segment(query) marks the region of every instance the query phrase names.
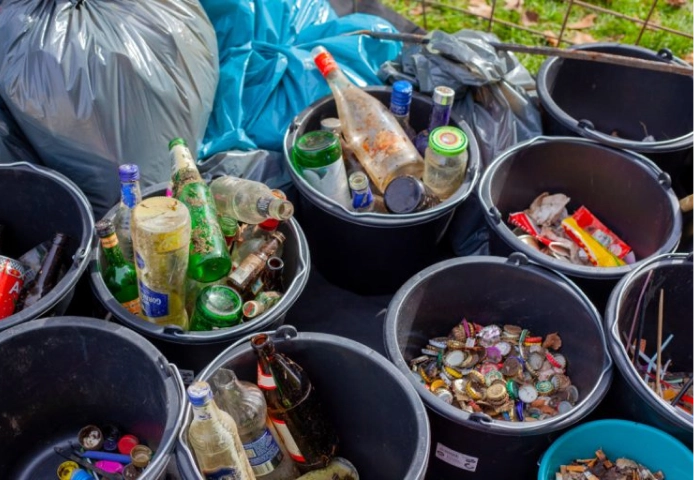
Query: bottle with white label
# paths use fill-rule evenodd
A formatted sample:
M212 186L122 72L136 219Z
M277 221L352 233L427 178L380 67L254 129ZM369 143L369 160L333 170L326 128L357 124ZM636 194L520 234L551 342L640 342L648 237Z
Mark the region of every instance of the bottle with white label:
M203 381L198 381L188 387L188 396L193 409L193 419L188 431L188 438L200 470L204 478L208 480L255 480L254 475L240 439L234 419L227 413L219 409L215 404L209 384Z
M215 399L219 408L230 414L237 424L238 432L256 478L264 480L294 480L299 476L299 472L282 444L273 433L274 429L269 428L267 422L267 405L262 392L256 385L238 379L233 371L222 368L214 374L212 381L217 390Z
M276 351L273 341L265 334L257 334L251 340L251 344L258 357L258 385L262 390L268 405L268 414L284 443L290 455L302 473L326 467L334 457L337 450L338 438L332 425L322 407L316 391L307 375L301 367L285 355Z

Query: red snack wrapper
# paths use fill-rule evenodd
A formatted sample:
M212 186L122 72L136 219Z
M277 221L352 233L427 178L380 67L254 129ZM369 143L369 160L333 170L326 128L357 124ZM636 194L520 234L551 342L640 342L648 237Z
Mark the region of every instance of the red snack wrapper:
M583 229L604 247L613 254L622 259L633 249L624 242L614 233L601 222L585 207L581 206L572 216L575 220L579 227Z
M551 242L551 240L547 238L540 235L540 231L529 216L524 212L517 212L509 214L509 223L510 223L520 228L544 244L548 246Z

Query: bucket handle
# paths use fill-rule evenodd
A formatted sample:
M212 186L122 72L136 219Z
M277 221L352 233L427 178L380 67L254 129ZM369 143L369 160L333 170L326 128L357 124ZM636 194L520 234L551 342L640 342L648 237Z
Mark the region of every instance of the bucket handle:
M275 341L289 341L298 336L298 331L293 325L282 325L273 331L257 332L246 335L233 343L217 356L215 360L204 369L196 378L204 378L208 377L210 372L216 370L226 363L225 359L231 351L249 340L255 335L264 334L269 336ZM178 435L177 448L183 453L177 456L177 460L185 462L186 466L190 470L194 471L196 476L194 480L204 480L201 476L194 460L194 456L188 444L186 437L186 431L192 417L192 408L188 402L186 408L181 411L181 423Z
M600 143L614 147L629 150L633 150L635 141L622 139L601 132L596 129L593 122L587 119L581 119L577 121L577 127L582 130L582 135L589 139L597 141ZM647 142L639 142L642 146L642 151L657 153L659 151L681 148L680 145L690 134L661 141Z

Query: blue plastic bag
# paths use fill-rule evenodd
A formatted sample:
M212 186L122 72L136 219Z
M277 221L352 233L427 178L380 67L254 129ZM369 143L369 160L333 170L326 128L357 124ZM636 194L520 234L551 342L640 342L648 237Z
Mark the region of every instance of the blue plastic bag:
M293 117L316 100L330 93L327 84L315 67L309 52L315 45L323 45L330 51L348 76L359 85L382 85L376 74L382 62L394 59L402 48L399 42L377 40L363 36L341 36L342 34L365 29L377 31L396 32L391 24L381 18L369 15L356 14L338 18L326 0L277 0L260 2L249 0L201 0L202 4L215 29L218 41L220 64L220 77L213 108L204 139L199 149L199 158L207 158L214 154L231 150L263 149L280 151L285 131Z

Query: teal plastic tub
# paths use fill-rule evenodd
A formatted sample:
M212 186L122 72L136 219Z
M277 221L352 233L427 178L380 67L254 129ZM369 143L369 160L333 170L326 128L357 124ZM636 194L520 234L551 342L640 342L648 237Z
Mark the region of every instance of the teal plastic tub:
M561 465L565 465L579 458L590 458L595 456L595 451L601 448L610 460L614 462L617 458L625 457L641 464L654 471L661 470L664 474L666 480L683 480L691 477L694 466L694 454L675 438L653 427L630 421L609 419L590 422L570 430L557 439L546 452L540 462L538 480L553 480Z

